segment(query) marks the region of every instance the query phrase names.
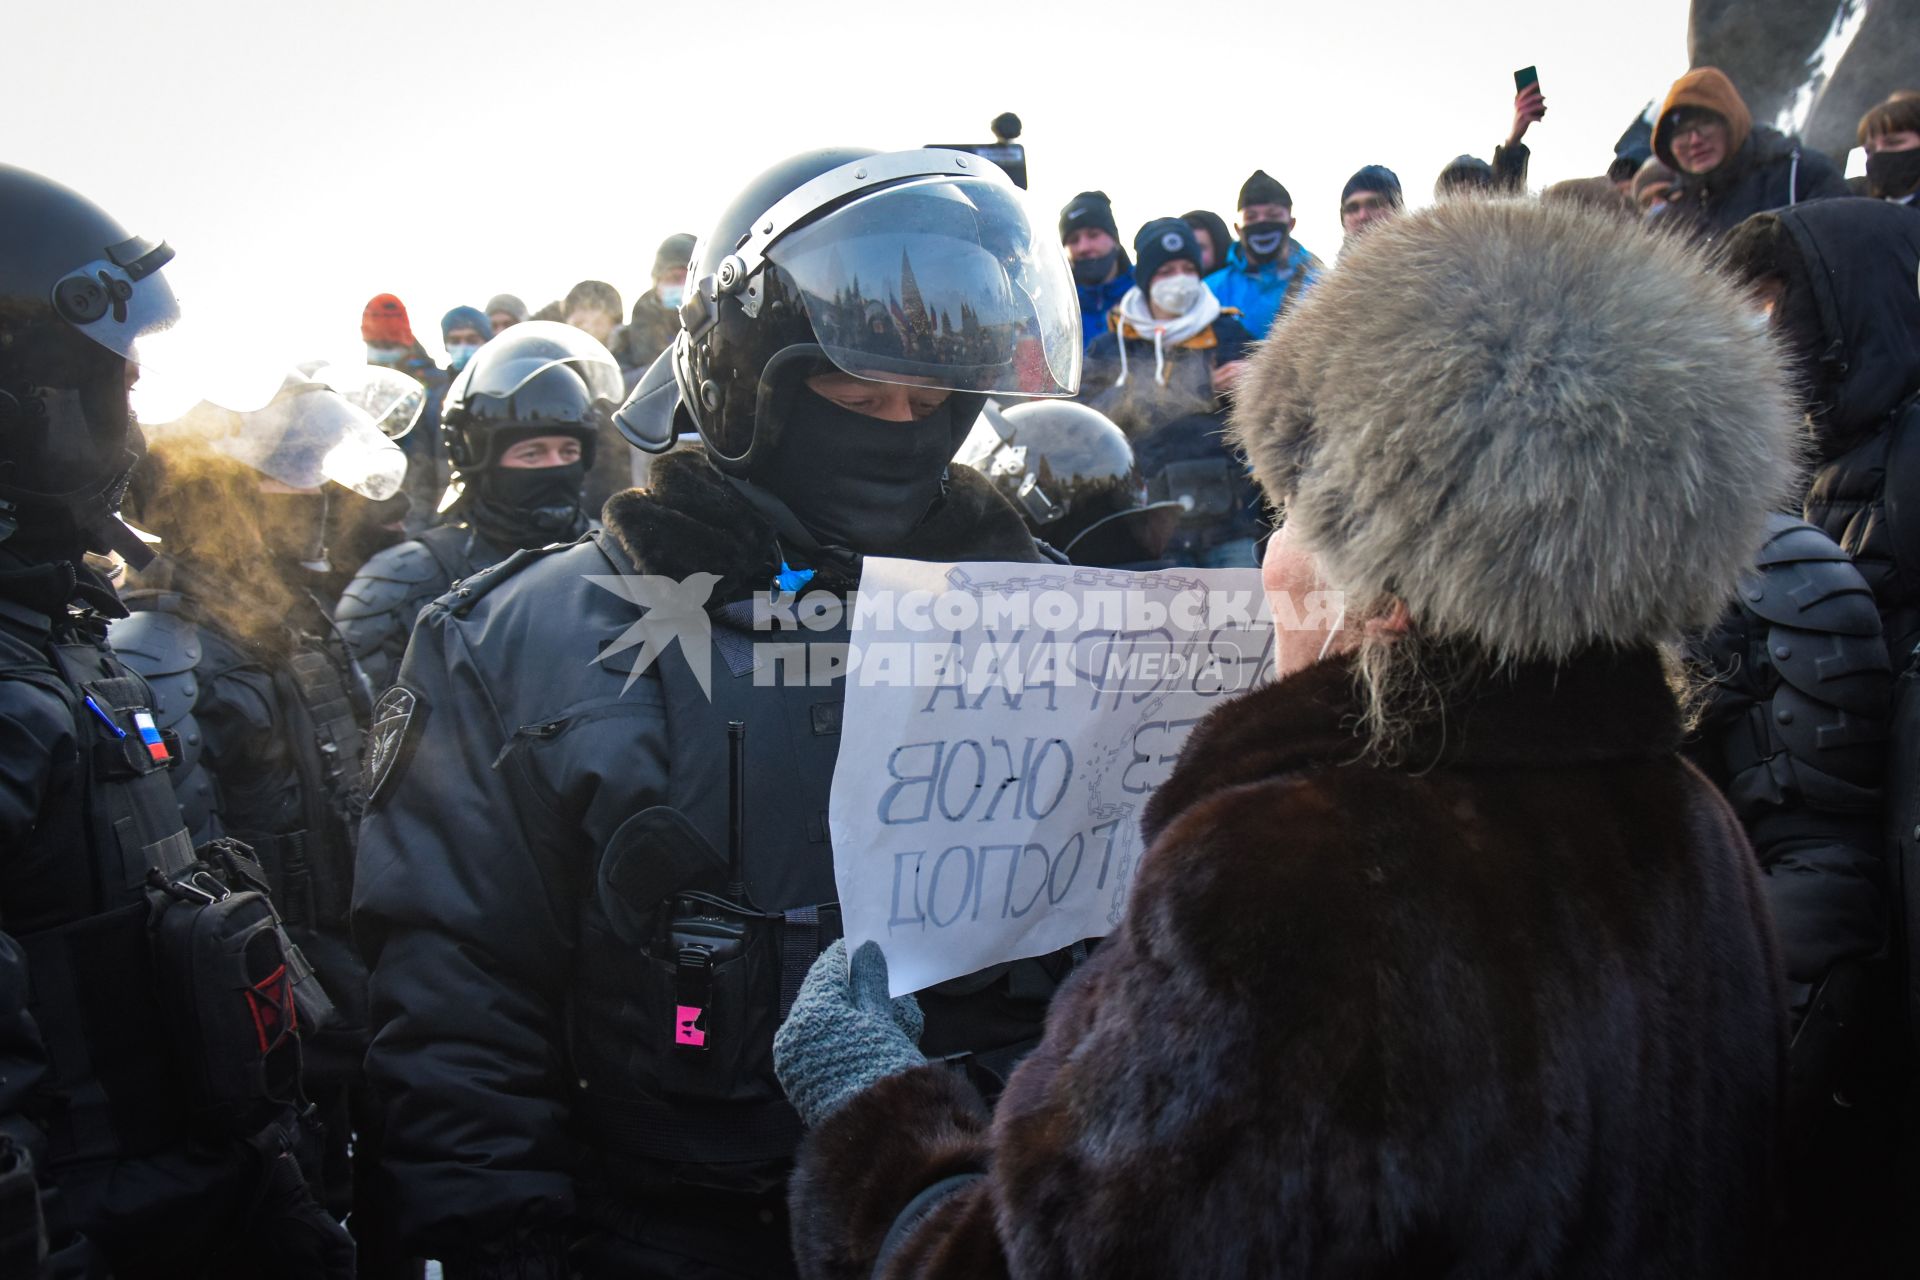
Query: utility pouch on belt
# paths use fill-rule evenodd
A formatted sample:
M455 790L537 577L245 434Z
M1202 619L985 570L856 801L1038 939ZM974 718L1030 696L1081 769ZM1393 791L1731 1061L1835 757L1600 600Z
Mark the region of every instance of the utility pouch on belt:
M299 1031L306 1019L325 1016L331 1009L298 949L286 937L249 857L227 841L207 847L203 859L168 875L156 869L148 875L148 929L156 985L194 1109L207 1120L245 1127L262 1106L290 1102L298 1098L300 1067Z

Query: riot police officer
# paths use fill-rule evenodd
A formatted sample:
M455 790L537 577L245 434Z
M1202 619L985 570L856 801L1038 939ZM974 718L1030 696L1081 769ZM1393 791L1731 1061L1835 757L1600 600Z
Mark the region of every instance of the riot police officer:
M16 167L0 173L0 509L0 919L18 944L0 957L24 960L0 995L26 993L41 1053L21 1050L19 1007L0 1011L11 1034L6 1098L21 1109L0 1119L16 1150L28 1149L44 1180L53 1274L169 1277L351 1274L352 1242L313 1202L297 1160L301 1019L321 1010L301 997L309 976L257 887L257 867L236 847L195 849L167 779L184 745L158 726L155 693L106 646L107 623L125 611L85 554L110 549L144 560L143 548L114 514L142 449L127 401L136 342L173 322L174 300L161 272L173 250L130 234L81 195ZM7 1196L7 1229L20 1225L32 1200Z
M347 941L347 919L360 800L361 741L373 697L333 630L317 588L329 571L330 492L338 488L375 503L400 494L408 458L365 412L330 388L294 372L267 406L241 414L204 402L181 419L151 428L149 460L128 496L127 512L140 526L161 536L165 553L123 597L132 614L110 628L112 647L154 688L156 720L183 745L172 779L196 843L230 835L252 848L272 887L273 899L334 1005L335 1020L305 1043L306 1090L325 1126L324 1200L337 1215L352 1215L365 1276L377 1259L380 1200L363 1195L359 1204L349 1155L366 1039L365 976ZM356 1151L364 1163L373 1146L365 1122Z
M1152 501L1125 433L1101 412L1072 401L1038 400L1017 404L1002 413L989 404L956 459L982 473L1022 514L1035 536L1058 550L1073 564L1144 571L1169 566L1163 554L1185 507L1173 500Z
M377 689L384 690L395 674L419 610L453 583L505 558L513 550L575 540L590 524L581 499L594 462L599 426L624 395L618 364L602 344L576 328L550 321L529 321L482 346L449 387L439 424L461 493L446 522L372 557L342 594L334 613L340 630Z
M658 454L649 486L609 500L605 528L568 547L526 551L466 580L423 612L396 684L377 707L353 923L374 975L370 1079L387 1093L387 1167L405 1229L456 1280L477 1276L587 1276L768 1277L792 1274L782 1186L801 1130L771 1071L771 1036L809 961L839 933L826 813L844 695L838 683L755 679L754 603L776 583L851 592L868 552L932 560L1042 560L1019 515L975 471L950 463L988 395L1070 395L1078 379L1079 327L1066 263L998 169L956 151L881 153L839 149L798 155L745 187L701 244L676 345L653 365L615 420L631 441ZM927 1051L997 1077L1037 1034L1051 990L1072 962L1066 954L1003 967L925 994ZM648 627L683 624L680 644L636 644ZM704 447L666 453L689 430Z
M1690 754L1726 795L1751 840L1778 937L1792 1018L1785 1119L1788 1198L1794 1209L1782 1225L1782 1274L1888 1275L1885 1233L1898 1200L1888 1175L1896 1133L1880 1072L1890 1025L1884 1007L1889 936L1888 872L1883 825L1893 681L1874 591L1847 552L1813 524L1775 513L1751 578L1716 628L1693 642L1689 656L1708 684Z

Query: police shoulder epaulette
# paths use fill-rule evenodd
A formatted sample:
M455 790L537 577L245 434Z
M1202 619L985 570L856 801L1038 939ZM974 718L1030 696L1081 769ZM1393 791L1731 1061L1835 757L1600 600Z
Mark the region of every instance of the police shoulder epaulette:
M567 550L578 544L578 540L517 550L502 560L453 583L448 592L435 601L433 607L443 608L456 617L464 616L486 595L530 565L544 558Z

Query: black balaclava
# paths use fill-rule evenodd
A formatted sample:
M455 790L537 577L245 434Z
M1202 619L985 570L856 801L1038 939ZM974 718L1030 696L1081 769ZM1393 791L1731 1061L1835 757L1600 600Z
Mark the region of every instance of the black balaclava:
M508 468L493 464L479 476L468 511L473 523L492 541L513 547L534 547L578 536L586 524L582 504L588 465L584 458L570 464L540 468Z
M114 516L145 450L145 439L128 408L125 360L58 322L11 331L0 351L0 491L11 490L12 509L0 508L0 537L16 554L37 560L78 560L85 551L118 550L137 566L151 557Z
M904 422L881 420L843 408L801 385L791 398L778 441L770 457L756 468L754 482L778 498L822 544L840 546L864 554L892 551L923 519L943 491L948 465L956 449L952 397L925 418Z

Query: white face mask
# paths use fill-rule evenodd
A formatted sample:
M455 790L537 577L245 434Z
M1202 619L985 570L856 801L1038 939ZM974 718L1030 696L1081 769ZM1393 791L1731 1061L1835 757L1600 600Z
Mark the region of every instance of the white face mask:
M1197 275L1176 275L1159 278L1151 285L1149 296L1153 304L1163 310L1179 315L1185 315L1198 301L1205 285Z

